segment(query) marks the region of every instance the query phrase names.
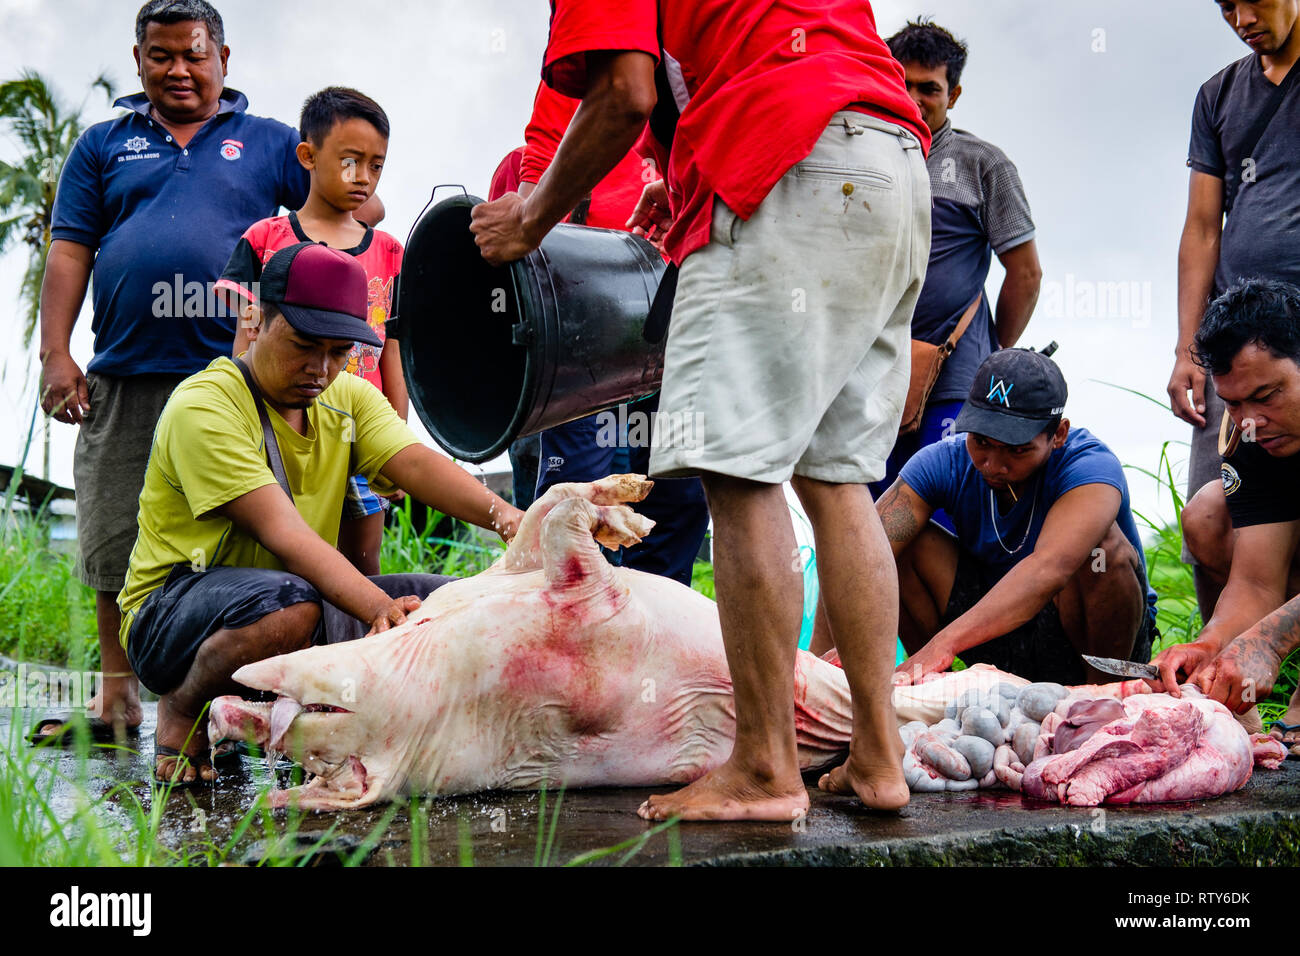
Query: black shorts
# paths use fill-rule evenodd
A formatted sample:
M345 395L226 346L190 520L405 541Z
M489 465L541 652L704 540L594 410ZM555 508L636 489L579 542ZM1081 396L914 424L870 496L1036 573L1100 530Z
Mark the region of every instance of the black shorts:
M218 630L247 627L269 614L295 604L310 602L323 605L322 617L312 643L334 643L363 637L369 627L323 599L317 590L303 578L284 571L214 566L198 573L186 565L177 565L162 585L150 593L138 611L128 634L127 659L145 687L157 694L165 694L179 686L186 677L202 643ZM455 578L427 573L372 576L370 580L392 597L414 595L423 600L431 591Z
M967 665L985 663L1033 682L1054 682L1066 685L1077 685L1087 683L1086 665L1064 631L1055 602L1050 600L1033 618L1009 633L963 651L958 656ZM978 603L996 583L972 554L959 548L958 565L949 601L940 626L947 626ZM1139 626L1130 660L1146 663L1150 660L1153 643L1158 634L1148 608ZM1142 591L1146 593L1146 583L1139 574Z

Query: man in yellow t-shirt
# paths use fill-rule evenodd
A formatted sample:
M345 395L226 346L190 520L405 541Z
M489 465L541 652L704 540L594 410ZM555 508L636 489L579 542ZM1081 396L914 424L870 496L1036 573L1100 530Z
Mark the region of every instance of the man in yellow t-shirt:
M265 266L257 298L240 313L252 343L243 357L250 379L231 359L219 358L176 388L158 422L140 501L139 530L119 603L123 616L121 639L129 660L144 685L159 695L154 776L160 781L187 784L213 780L204 728L195 724L207 701L239 689L230 676L244 664L338 638L327 626L349 614L374 633L401 623L432 589L448 579L432 575L363 576L335 548L347 478L359 473L382 488L398 487L438 510L511 538L522 515L459 467L420 443L371 383L340 373L355 340L377 344L365 320L366 277L355 258L324 246L302 243L277 252ZM282 463L280 481L270 465L277 451Z

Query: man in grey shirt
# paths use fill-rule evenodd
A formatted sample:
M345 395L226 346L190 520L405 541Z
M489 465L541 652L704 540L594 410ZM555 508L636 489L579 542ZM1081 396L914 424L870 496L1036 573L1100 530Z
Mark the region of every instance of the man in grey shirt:
M1173 413L1194 426L1188 485L1188 499L1208 482L1218 480L1221 460L1216 444L1224 407L1203 371L1192 360L1190 347L1208 303L1241 278L1260 277L1300 284L1300 89L1287 90L1253 147L1248 141L1300 54L1300 5L1294 0L1268 4L1238 0L1221 0L1219 6L1226 21L1253 51L1213 76L1200 88L1194 108L1187 166L1191 168L1187 215L1179 249L1178 307L1179 321L1175 363L1168 388ZM1212 593L1198 567L1195 580L1203 619L1208 620L1213 612Z
M891 454L884 479L872 487L876 496L889 486L905 462L920 449L951 434L954 420L969 391L977 368L992 351L1015 345L1028 322L1037 299L1041 277L1029 207L1016 167L999 148L951 124L948 114L962 92L960 77L967 57L967 48L945 29L924 19L909 23L886 42L904 67L907 88L931 131L932 143L927 162L933 199L931 248L926 278L912 319L912 338L938 344L946 340L976 297L981 296L975 315L946 363L929 398L919 430L901 437ZM1007 271L993 311L982 291L994 253Z

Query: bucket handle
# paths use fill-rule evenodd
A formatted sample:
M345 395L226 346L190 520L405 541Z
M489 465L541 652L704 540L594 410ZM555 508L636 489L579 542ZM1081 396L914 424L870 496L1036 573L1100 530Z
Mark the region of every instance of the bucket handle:
M414 220L411 228L408 232L408 236L406 246L409 246L412 235L415 227L428 209L432 203L437 191L442 188L457 188L461 189L463 194L468 196L468 190L461 184L439 184L434 186L426 203Z
M433 187L428 200L415 219L408 234L404 249L409 247L414 230L429 207L432 203L437 191L442 188L459 188L465 196L469 196L468 190L461 184L438 184ZM385 323L385 332L387 337L400 338L400 316L392 312L389 319ZM395 311L400 300L400 292L401 278L400 273L394 281L391 297L392 307Z

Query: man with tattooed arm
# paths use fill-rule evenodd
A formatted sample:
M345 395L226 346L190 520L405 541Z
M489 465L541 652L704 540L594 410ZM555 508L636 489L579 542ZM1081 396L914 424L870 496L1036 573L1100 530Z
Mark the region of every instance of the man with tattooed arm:
M979 368L968 399L955 423L957 434L919 451L876 505L897 562L900 584L900 637L911 656L896 670L895 683L909 683L950 667L958 655L966 665L983 662L1032 680L1077 684L1110 679L1084 664L1082 654L1147 662L1155 633L1155 595L1147 583L1142 547L1130 509L1127 484L1117 457L1099 440L1062 417L1068 389L1060 370L1050 359L1029 349L1007 349L992 353ZM953 518L955 537L929 518L940 507Z
M1256 278L1237 283L1210 304L1193 344L1196 360L1211 376L1232 420L1221 429L1221 481L1205 483L1182 511L1184 540L1215 588L1211 605L1215 610L1196 641L1168 648L1155 659L1161 678L1151 684L1178 696L1178 683L1192 683L1240 714L1270 694L1283 661L1300 646L1300 497L1296 493L1300 461L1300 288L1288 283ZM1273 725L1272 734L1294 750L1300 741L1300 695L1297 691L1282 719Z

